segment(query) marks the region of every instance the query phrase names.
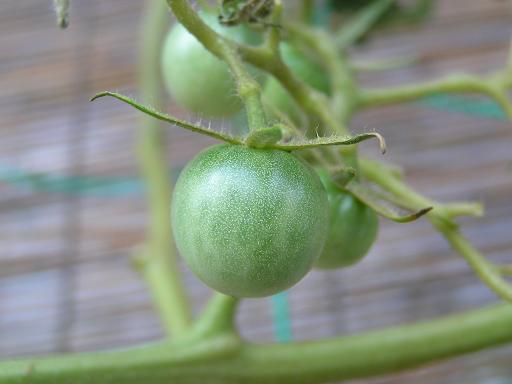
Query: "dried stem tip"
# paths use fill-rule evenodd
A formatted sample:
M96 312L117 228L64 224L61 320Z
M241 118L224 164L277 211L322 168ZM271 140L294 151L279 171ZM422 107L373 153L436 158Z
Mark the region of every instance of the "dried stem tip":
M54 0L54 7L57 18L57 23L59 27L63 29L67 27L69 23L69 12L70 0Z

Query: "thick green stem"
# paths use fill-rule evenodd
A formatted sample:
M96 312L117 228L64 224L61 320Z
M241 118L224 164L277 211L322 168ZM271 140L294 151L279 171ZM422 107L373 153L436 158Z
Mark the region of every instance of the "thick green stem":
M219 35L205 23L201 19L194 11L186 1L167 0L167 4L172 10L178 21L202 43L204 47L218 57L224 60L229 66L237 85L237 90L243 102L246 109L249 127L252 131L266 127L266 119L260 95L260 86L247 71L239 56L237 50L239 46Z
M252 131L258 130L266 127L267 125L266 117L261 99L261 90L259 85L248 72L239 57L236 51L228 43L219 40L221 47L220 54L229 66L232 72L237 85L237 91L245 107L248 121L249 129Z
M190 310L182 283L171 233L170 218L170 201L171 191L169 174L164 153L164 137L162 128L158 120L142 115L140 134L138 140L138 151L141 169L147 185L150 214L150 220L147 244L143 250L142 265L142 271L148 283L156 307L161 318L164 329L169 336L182 334L188 327L190 320ZM148 5L148 10L143 23L140 46L141 53L139 67L141 71L139 75L140 87L144 98L154 100L162 105L162 88L159 76L160 70L160 43L168 27L168 19L167 10L164 2L160 0L149 0Z
M224 39L210 28L200 19L186 0L166 0L169 6L179 21L211 52L220 58L224 58L223 45L219 43L220 40L228 42L230 46L236 48L237 53L239 53L243 59L259 68L267 71L276 77L303 108L308 113L316 115L334 132L337 132L338 123L331 113L328 104L329 102L326 96L308 86L294 75L275 52L267 46L261 47L251 47L244 45L239 45L231 41Z
M0 363L0 384L112 384L116 383L133 384L142 382L151 384L194 383L313 384L373 376L400 371L438 360L503 344L512 341L512 305L500 305L428 322L398 327L328 340L268 345L241 344L237 339L228 334L199 339L196 343L180 341L161 343L129 350L14 361Z
M195 331L204 337L207 336L212 336L227 333L232 333L233 335L237 335L235 322L236 312L239 303L239 299L216 292L210 301L201 317L195 325Z

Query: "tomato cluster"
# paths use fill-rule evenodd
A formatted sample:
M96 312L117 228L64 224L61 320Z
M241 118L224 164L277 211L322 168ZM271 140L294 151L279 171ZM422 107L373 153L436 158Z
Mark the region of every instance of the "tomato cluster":
M237 297L259 297L273 294L292 287L315 266L319 268L338 268L354 264L365 255L375 239L378 223L374 212L351 195L338 188L324 170L315 170L303 160L288 152L272 149L256 149L241 145L223 144L206 149L194 158L182 172L176 184L172 201L172 221L175 240L180 253L190 268L205 284L220 292ZM230 73L226 65L210 53L180 24L172 28L165 42L162 60L164 80L174 98L178 103L192 111L211 116L226 116L234 114L241 108ZM318 65L301 51L289 43L281 43L280 50L284 61L297 77L319 91L329 94L330 90L328 78ZM269 76L264 86L263 99L277 110L295 120L300 118L300 110L285 89L274 79ZM248 43L255 42L258 37L247 27L224 27L219 25L211 15L203 14L203 18L210 26L224 35Z
M233 115L241 109L242 105L236 93L234 83L228 67L225 63L213 55L191 34L180 24L175 24L169 32L165 40L162 53L162 73L165 84L169 92L178 104L193 112L212 117L225 117ZM215 15L202 12L201 17L212 29L225 36L242 43L253 44L259 42L260 36L249 28L245 26L226 27L219 24Z

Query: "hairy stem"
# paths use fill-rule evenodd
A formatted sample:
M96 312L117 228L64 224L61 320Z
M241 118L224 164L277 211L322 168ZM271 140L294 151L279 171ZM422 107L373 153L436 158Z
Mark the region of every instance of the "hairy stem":
M396 372L448 357L464 354L499 345L512 341L512 305L499 305L424 323L397 327L327 340L269 345L242 344L228 334L198 339L195 343L179 341L162 343L122 351L85 354L4 362L0 364L0 384L78 384L149 383L153 384L176 383L210 383L297 384L317 384L347 379L367 377Z
M237 90L245 106L250 130L256 130L266 127L266 119L260 95L260 86L247 71L239 56L237 51L240 46L232 41L225 39L217 33L205 23L201 19L194 11L186 1L167 0L168 5L172 10L178 21L202 43L205 48L218 57L224 60L229 66L237 85Z
M186 0L166 0L169 6L177 18L208 50L219 58L223 58L222 45L218 43L221 40L228 42L241 56L246 61L261 69L265 70L276 77L302 107L308 113L314 114L320 118L324 124L330 128L331 132L336 132L339 130L337 121L332 114L328 105L329 102L326 96L308 86L297 78L284 63L278 55L275 55L275 51L266 46L260 47L250 47L245 45L241 45L223 38L210 28L200 19Z
M267 126L266 118L261 98L261 90L259 85L253 77L249 74L234 48L224 41L219 40L221 47L221 56L229 66L237 85L237 90L246 110L249 128L252 131L258 130Z
M164 153L164 132L158 120L143 115L140 122L142 127L138 141L138 151L141 170L147 185L150 214L150 224L147 243L142 260L142 271L148 283L156 307L167 335L180 335L189 327L190 319L190 311L177 262L177 257L171 236L170 215L170 209L171 183ZM139 80L141 89L144 97L153 99L158 103L162 104L162 91L161 82L158 75L160 71L160 50L162 38L168 27L168 19L165 3L160 0L149 0L147 13L142 26L140 47L141 51Z

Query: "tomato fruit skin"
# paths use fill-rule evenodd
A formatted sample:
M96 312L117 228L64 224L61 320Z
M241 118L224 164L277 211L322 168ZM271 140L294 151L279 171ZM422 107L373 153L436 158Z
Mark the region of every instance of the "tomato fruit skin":
M327 239L323 250L320 257L315 264L315 268L330 269L352 266L358 262L366 255L376 239L378 230L378 218L374 211L347 192L342 191L339 187L334 184L327 171L319 170L319 176L326 190L329 202L329 225Z
M326 71L310 59L298 49L289 43L281 43L280 47L280 51L283 61L298 78L317 90L326 94L330 94L330 84ZM263 97L266 103L286 114L295 122L300 121L301 112L299 107L285 88L273 77L269 77L266 82L263 91Z
M193 112L210 117L225 117L230 116L240 110L242 106L241 102L236 93L236 87L227 65L208 51L199 41L180 24L175 24L169 32L164 42L161 60L163 79L167 89L177 104ZM211 28L225 36L243 43L254 44L259 41L259 36L249 28L244 26L232 27L225 27L219 24L214 15L204 13L200 16Z
M224 144L206 149L195 157L180 174L174 190L171 213L174 236L179 252L190 268L206 285L225 294L237 297L261 297L271 295L291 287L305 276L320 254L326 237L327 223L325 219L328 205L326 193L315 171L308 165L287 152L276 150L254 149L243 146Z

